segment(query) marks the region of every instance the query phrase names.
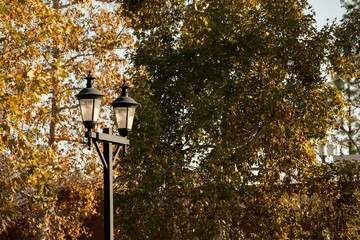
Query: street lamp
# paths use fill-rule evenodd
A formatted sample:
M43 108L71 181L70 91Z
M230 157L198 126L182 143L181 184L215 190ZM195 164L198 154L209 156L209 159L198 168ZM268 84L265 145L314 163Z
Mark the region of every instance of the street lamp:
M121 136L112 135L111 129L105 128L102 133L96 132L92 132L92 129L95 128L100 110L101 101L104 96L101 92L93 88L92 87L92 82L95 78L91 74L91 70L86 78L87 81L86 88L82 89L76 96L79 101L84 126L88 129L84 136L88 139L88 147L91 148L93 142L95 146L103 165L104 171L104 240L113 240L113 177L112 172L114 162L122 146L124 153L129 142L127 137L132 128L132 124L134 119L135 109L138 104L135 100L129 97L127 91L130 87L124 83L121 87L122 89L121 96L115 100L112 104L114 108L116 123L118 129ZM98 142L103 142L103 151L101 151ZM113 144L117 146L114 152L113 150Z

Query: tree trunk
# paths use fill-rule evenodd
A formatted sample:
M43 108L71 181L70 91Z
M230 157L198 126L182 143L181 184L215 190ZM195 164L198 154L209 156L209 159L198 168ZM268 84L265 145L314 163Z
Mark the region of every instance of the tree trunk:
M52 82L53 91L52 89L51 110L51 118L49 134L49 145L51 148L55 148L56 146L55 144L57 131L58 127L57 117L59 113L59 106L60 102L59 95L58 90L59 92L59 86L58 88L59 83L58 79L54 75ZM55 45L52 52L52 56L54 60L54 61L60 57L59 54L59 50L57 46ZM52 3L53 3L53 7L56 11L60 9L59 0L53 0ZM57 67L53 65L52 68L54 71L57 70ZM56 39L53 39L54 42L57 42Z

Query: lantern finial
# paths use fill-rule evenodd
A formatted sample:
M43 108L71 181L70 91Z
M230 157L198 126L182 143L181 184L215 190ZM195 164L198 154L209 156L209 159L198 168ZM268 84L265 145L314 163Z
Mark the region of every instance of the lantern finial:
M126 79L124 79L123 84L120 88L122 89L121 96L126 96L127 98L128 94L127 90L131 88L131 87L126 84Z
M86 87L88 88L92 88L92 82L95 78L92 74L90 70L89 71L88 76L84 78L87 80L87 83Z

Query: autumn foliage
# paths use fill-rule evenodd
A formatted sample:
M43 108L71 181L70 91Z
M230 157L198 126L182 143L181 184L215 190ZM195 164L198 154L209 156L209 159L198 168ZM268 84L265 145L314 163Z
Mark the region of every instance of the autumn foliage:
M94 70L96 76L100 76L96 84L111 94L122 81L122 68L127 64L120 49L131 48L132 43L123 19L115 17L116 6L88 1L43 1L39 0L23 1L1 0L0 5L0 115L1 119L0 130L1 136L0 141L1 155L0 188L1 236L6 236L9 229L16 229L19 239L76 239L82 236L90 237L91 232L85 224L87 218L100 215L101 183L101 168L94 154L85 150L82 137L84 132L79 117L79 109L74 97L81 87L85 87L83 78L89 70ZM106 126L107 122L101 122L102 127ZM111 100L105 98L105 103Z

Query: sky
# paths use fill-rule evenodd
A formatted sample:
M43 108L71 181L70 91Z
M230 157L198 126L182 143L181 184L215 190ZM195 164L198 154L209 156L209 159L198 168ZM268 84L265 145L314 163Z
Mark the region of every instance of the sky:
M340 0L308 0L308 3L313 6L313 10L314 9L316 13L315 18L317 22L318 27L320 28L324 25L326 24L326 19L329 18L329 22L331 23L336 17L338 22L341 19L343 14L345 13L345 8L341 7Z

